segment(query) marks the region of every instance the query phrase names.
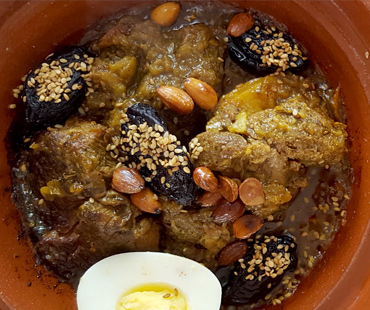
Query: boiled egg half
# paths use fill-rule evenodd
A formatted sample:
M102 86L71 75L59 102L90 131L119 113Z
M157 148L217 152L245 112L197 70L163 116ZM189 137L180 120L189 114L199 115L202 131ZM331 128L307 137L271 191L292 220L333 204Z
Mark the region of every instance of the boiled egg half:
M219 310L221 303L221 286L219 281L209 269L194 261L186 258L166 253L152 252L131 252L111 256L100 261L89 268L80 280L77 292L78 310L142 310L146 309L157 310Z

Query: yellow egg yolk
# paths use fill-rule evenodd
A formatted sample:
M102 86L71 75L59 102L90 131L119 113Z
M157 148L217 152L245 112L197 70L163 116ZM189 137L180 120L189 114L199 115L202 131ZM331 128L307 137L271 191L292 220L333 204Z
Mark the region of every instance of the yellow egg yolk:
M116 310L189 310L185 298L179 293L177 289L173 289L168 287L169 286L154 284L156 285L147 285L131 290L120 297L117 303Z

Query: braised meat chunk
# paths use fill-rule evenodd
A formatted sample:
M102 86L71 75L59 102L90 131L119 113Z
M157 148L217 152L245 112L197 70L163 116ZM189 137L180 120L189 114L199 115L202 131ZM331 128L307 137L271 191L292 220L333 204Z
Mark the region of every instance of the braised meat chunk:
M232 131L246 136L248 141L250 141L252 146L245 151L252 154L254 150L261 154L267 154L271 149L275 150L289 160L294 160L306 166L317 165L335 164L341 161L346 151L346 136L345 125L334 121L326 115L312 109L298 96L287 100L272 109L267 109L252 114L248 116L242 112L240 116L235 123L231 125ZM259 143L257 147L253 146L254 143Z
M223 55L226 45L215 37L215 32L220 31L218 27L211 28L203 24L195 24L176 30L165 31L149 20L139 22L133 17L124 17L106 33L94 48L101 55L97 60L92 71L92 80L102 87L86 102L88 106L94 107L98 97L108 92L113 96L108 101L123 101L126 107L136 102L145 102L156 107L161 104L155 88L162 85L181 87L185 78L192 77L202 80L218 90L220 89L223 72L223 66L219 59Z
M214 269L217 265L215 258L216 254L227 244L234 238L230 232L227 223L219 225L214 222L212 218L212 209L207 208L203 209L188 210L184 211L177 203L166 200L162 200L163 212L163 223L165 231L164 237L162 244L165 249L170 249L170 252L176 254L190 258L203 263L210 268Z
M38 171L38 180L41 185L41 193L47 201L55 201L55 203L60 203L57 198L82 196L98 198L103 196L106 192L106 180L112 176L113 170L116 164L106 151L105 146L108 142L111 136L112 130L94 122L79 122L76 118L68 121L64 127L59 129L58 128L47 131L40 135L36 142L32 146L32 151L28 160ZM53 192L53 188L58 183L60 186L59 193ZM48 182L55 180L54 185L49 186Z
M218 171L229 176L236 176L240 177L244 169L247 158L246 150L248 146L248 143L246 139L240 135L227 132L207 131L197 136L195 141L201 145L203 149L199 156L195 162L195 166L205 166L214 171Z
M221 99L214 117L209 121L206 132L198 135L195 140L202 148L202 152L194 158L195 166L204 166L228 176L243 180L249 177L254 177L262 182L267 201L261 206L248 206L251 211L265 218L279 210L280 206L286 207L288 202L303 188L308 184L305 177L305 168L311 166L337 165L342 162L347 151L346 142L347 135L344 124L335 121L329 117L325 102L316 91L312 91L311 95L304 95L302 83L307 84L306 80L290 75L277 82L278 78L274 76L270 76L250 81L238 87ZM270 92L265 92L260 96L260 88L268 88Z
M23 180L15 185L14 198L24 210L26 226L34 240L36 253L43 263L64 279L73 280L92 264L109 254L138 250L159 250L159 226L151 218L140 218L141 212L130 204L128 198L110 189L110 181L116 164L105 148L111 137L112 130L90 121L80 121L75 118L68 121L63 128L53 128L40 134L32 145L30 150L23 153L20 162L27 167L27 171L13 171ZM24 195L25 190L29 195Z
M56 227L44 235L36 244L35 248L39 257L41 258L42 263L46 265L62 278L72 280L81 275L82 272L93 264L106 256L129 251L151 250L154 251L159 251L159 242L160 230L159 226L153 219L147 218L140 218L140 212L132 205L126 197L110 189L107 195L98 201L94 200L86 201L80 206L76 212L77 221L75 226L67 233L62 233Z
M92 251L104 256L107 250L118 253L127 251L150 250L155 251L159 249L159 227L155 220L151 218L140 217L141 213L129 201L126 197L112 190L110 190L106 196L98 202L96 201L88 201L81 205L77 212L79 223L75 230L79 233L86 248L92 246Z
M80 121L76 119L70 119L63 128L53 128L38 134L29 148L22 152L18 160L18 166L13 169L13 174L17 181L14 185L14 192L13 197L23 211L26 223L26 227L37 240L45 231L57 227L64 231L69 231L76 221L75 210L82 204L85 199L103 197L107 190L107 181L111 176L116 164L106 151L104 146L110 137L111 130L102 125L87 121Z
M266 198L266 203L262 206L249 206L248 208L258 215L265 218L279 209L279 207L289 202L299 189L306 186L305 171L303 165L284 156L264 142L252 139L247 139L238 134L227 132L207 131L197 136L197 141L202 146L203 150L195 161L195 166L205 166L224 175L241 180L251 177L256 178L262 182Z
M329 112L333 112L330 108L336 100L332 91L327 90L327 94L315 86L312 79L292 74L284 74L282 75L270 75L250 80L244 83L236 85L234 89L220 98L214 115L207 124L207 130L229 130L232 132L238 132L238 127L244 124L245 117L262 110L273 108L288 99L298 97L311 108L324 115L329 115Z

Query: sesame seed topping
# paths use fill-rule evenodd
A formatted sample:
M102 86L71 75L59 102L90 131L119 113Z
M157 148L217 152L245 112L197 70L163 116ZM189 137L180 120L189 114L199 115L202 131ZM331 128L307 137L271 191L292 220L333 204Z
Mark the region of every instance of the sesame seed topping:
M153 177L157 174L157 170L159 166L166 168L170 176L179 170L179 166L184 166L183 171L190 174L191 170L187 167L189 158L187 149L179 143L176 136L169 133L163 126L159 125L149 126L146 122L139 125L131 124L129 118L124 113L120 122L122 125L121 136L113 137L112 144L116 146L120 146L118 149L107 146L107 151L114 155L119 156L121 159L133 161L128 157L134 156L136 163L131 162L130 165L135 166L138 170L145 166L150 175L146 175L145 180L150 183ZM170 188L170 184L166 182L166 178L161 176L160 181L166 188Z
M259 54L262 62L262 66L269 66L267 67L275 66L279 68L278 71L284 71L291 67L297 67L296 61L299 61L298 56L303 60L307 59L302 56L302 51L298 48L297 44L292 44L284 39L284 32L280 32L274 27L269 28L267 25L264 30L261 32L269 36L272 34L273 38L268 40L264 39L259 42L255 43L252 38L248 37L244 39L246 43L252 42L249 47L249 49L256 52L256 54ZM260 29L257 25L255 28L255 32L259 32ZM261 35L262 34L256 34L257 42Z
M22 81L26 81L28 88L36 88L36 93L39 98L40 102L49 102L53 101L56 103L62 102L62 98L67 101L71 98L66 94L71 92L71 90L68 86L68 82L71 81L73 74L71 68L75 68L80 65L78 62L71 62L67 67L68 60L62 57L61 59L52 61L51 63L43 62L39 68L34 71L32 76L22 78ZM75 83L72 88L72 90L82 89L82 85ZM15 97L17 98L23 86L13 91ZM79 55L74 55L75 60L79 59ZM26 97L24 96L22 101L26 102ZM87 68L86 64L80 66ZM86 78L83 74L82 78Z

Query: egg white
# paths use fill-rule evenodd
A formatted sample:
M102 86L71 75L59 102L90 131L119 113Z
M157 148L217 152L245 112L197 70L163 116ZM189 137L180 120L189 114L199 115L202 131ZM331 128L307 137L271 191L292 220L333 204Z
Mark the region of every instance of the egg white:
M166 283L175 288L179 289L186 299L188 305L191 310L219 310L221 303L221 286L217 278L209 269L194 261L186 258L166 253L152 252L133 252L114 255L104 259L95 264L87 270L80 280L77 292L77 302L79 310L115 310L118 299L126 292L135 287L149 283Z

